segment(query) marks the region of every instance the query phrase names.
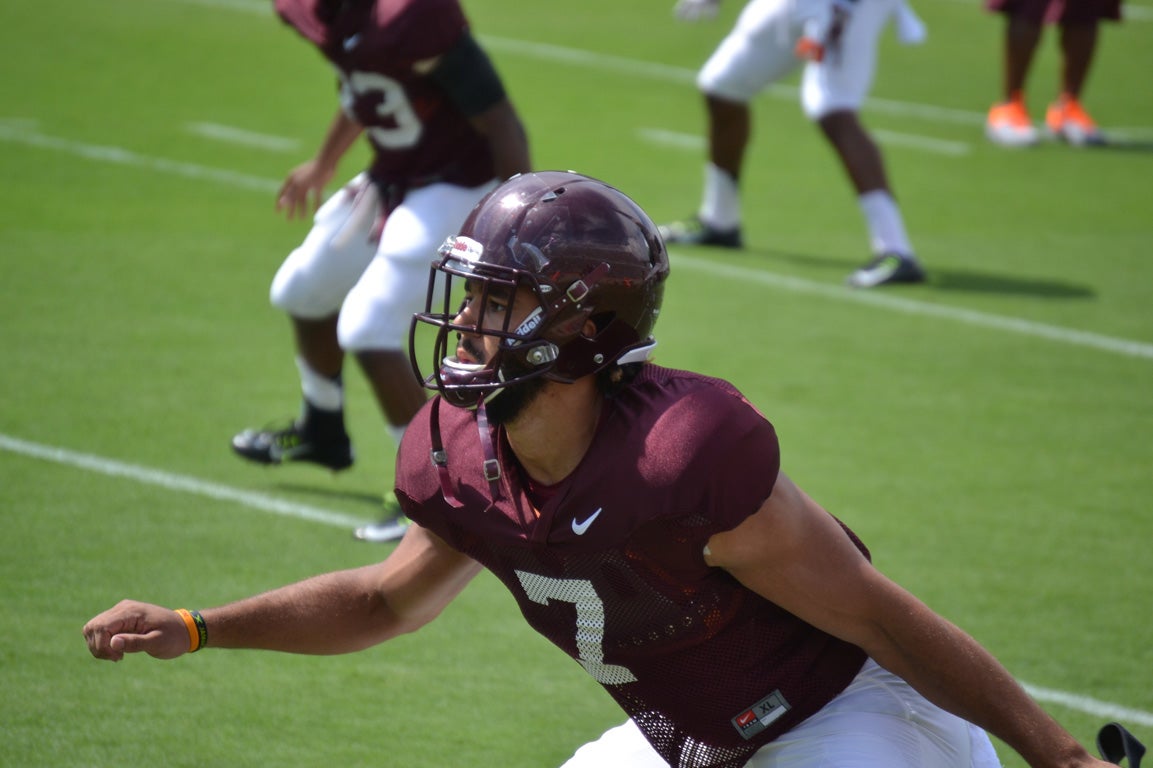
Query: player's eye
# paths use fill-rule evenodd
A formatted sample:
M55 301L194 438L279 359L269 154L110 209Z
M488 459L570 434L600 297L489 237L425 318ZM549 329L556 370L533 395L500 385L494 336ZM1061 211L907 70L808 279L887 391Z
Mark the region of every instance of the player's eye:
M486 311L491 314L501 314L507 311L509 304L505 298L490 296L486 307Z

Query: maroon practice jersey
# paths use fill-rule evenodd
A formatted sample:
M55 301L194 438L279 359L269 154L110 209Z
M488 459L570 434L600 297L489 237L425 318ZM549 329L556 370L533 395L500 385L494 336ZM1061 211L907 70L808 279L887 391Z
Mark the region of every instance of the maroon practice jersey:
M441 404L439 425L451 475L451 489L461 507L447 503L430 457L430 408L428 404L407 429L397 464L397 495L407 515L492 571L512 591L529 623L577 661L607 689L671 766L741 766L758 748L818 710L845 687L864 664L863 651L822 632L742 586L726 571L706 565L702 549L713 534L731 529L756 512L772 491L779 469L779 447L773 427L729 382L646 364L639 377L606 403L593 442L579 466L536 511L525 492L518 463L499 429L493 435L501 469L498 498L492 499L474 412Z
M341 105L346 114L364 126L375 153L369 174L379 181L404 189L441 181L474 188L495 178L493 159L487 142L429 75L431 63L463 38L469 25L457 0L355 0L343 3L320 0L275 0L276 12L315 46L335 67L339 76ZM326 10L330 5L343 10Z

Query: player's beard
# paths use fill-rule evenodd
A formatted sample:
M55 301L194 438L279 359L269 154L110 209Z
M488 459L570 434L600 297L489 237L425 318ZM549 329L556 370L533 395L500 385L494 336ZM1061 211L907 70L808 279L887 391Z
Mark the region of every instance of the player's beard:
M546 380L542 377L535 377L519 383L501 388L496 395L485 403L485 410L489 424L494 425L507 424L515 420L531 403L535 401L546 384Z

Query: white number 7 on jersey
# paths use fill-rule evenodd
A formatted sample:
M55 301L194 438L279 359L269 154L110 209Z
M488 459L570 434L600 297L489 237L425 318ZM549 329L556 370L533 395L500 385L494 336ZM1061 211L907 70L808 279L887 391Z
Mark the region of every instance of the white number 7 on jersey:
M624 666L604 663L603 646L605 618L603 601L599 598L590 580L558 579L517 570L516 573L528 597L533 601L548 606L550 598L574 604L576 611L576 643L579 662L594 679L605 685L618 685L636 681L636 677Z

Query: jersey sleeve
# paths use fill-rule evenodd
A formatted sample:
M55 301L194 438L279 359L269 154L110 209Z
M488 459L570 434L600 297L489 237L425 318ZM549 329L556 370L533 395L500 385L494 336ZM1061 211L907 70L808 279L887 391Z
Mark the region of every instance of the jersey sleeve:
M468 117L475 117L507 97L500 78L488 55L483 51L471 34L466 33L440 59L430 76L445 92L453 103Z
M758 510L771 493L780 470L780 448L774 426L738 395L730 399L728 406L717 419L707 441L703 444L700 462L708 467L706 504L709 518L715 528L712 533L733 529Z
M641 457L639 469L647 487L657 491L666 499L662 514L679 518L681 527L692 530L705 540L714 533L732 529L756 512L772 492L780 466L779 446L774 428L741 394L725 382L698 377L689 380L667 404L638 452Z

